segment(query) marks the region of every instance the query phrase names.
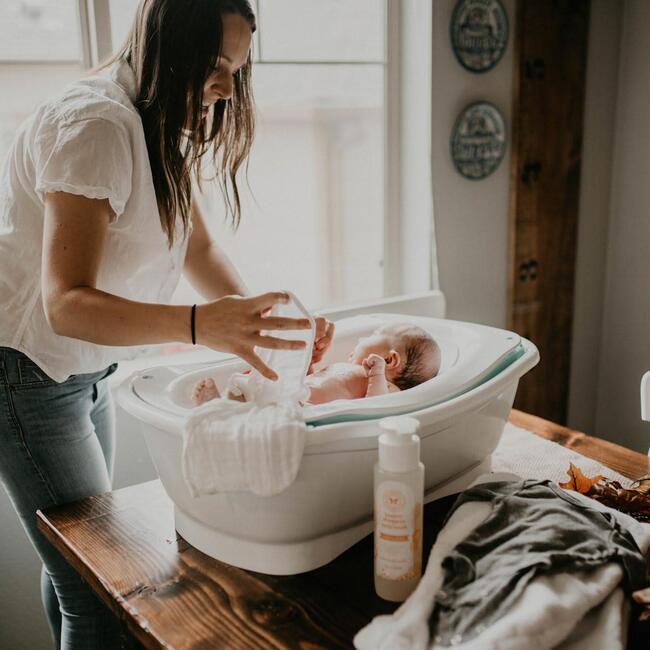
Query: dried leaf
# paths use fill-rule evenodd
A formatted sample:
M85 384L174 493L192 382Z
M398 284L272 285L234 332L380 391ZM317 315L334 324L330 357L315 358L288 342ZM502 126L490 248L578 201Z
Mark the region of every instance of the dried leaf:
M629 515L642 522L650 522L650 493L646 493L639 489L634 488L626 489L619 482L607 479L601 475L593 477L586 477L579 468L571 463L568 471L569 481L559 484L561 488L577 491L606 505ZM649 480L644 477L642 481Z
M583 494L587 494L592 486L604 478L601 474L590 478L586 477L578 467L577 467L571 463L567 472L570 480L564 483L559 483L559 486L565 489L573 490Z

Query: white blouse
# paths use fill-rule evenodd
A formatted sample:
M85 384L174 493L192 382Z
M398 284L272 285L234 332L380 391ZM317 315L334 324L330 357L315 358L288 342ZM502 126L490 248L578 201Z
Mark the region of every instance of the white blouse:
M107 198L115 215L109 226L97 279L97 288L122 297L142 302L168 303L180 277L188 241L178 232L171 251L161 226L141 119L133 104L135 97L135 77L128 63L121 61L95 75L82 79L66 87L61 94L43 103L20 127L0 173L0 345L22 351L58 383L72 375L98 371L131 354L131 348L104 346L55 334L46 320L41 291L42 244L44 219L44 193L62 191L91 198Z

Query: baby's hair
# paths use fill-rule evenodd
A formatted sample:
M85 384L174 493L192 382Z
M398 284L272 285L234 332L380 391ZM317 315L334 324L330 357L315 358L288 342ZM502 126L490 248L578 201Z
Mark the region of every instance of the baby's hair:
M405 357L403 369L400 375L393 379L393 383L402 391L418 385L436 376L439 372L440 360L440 349L434 338L421 327L412 325L402 325L395 328L405 343Z

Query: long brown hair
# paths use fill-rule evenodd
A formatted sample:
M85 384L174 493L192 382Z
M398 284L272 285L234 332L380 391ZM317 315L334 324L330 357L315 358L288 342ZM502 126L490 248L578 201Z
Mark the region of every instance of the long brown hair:
M195 174L200 187L201 179L201 157L212 148L215 174L223 193L225 204L235 226L239 224L241 211L240 198L236 180L237 171L249 154L254 134L254 106L251 87L251 56L250 51L246 64L234 74L232 98L215 102L211 125L201 118L203 88L221 53L223 37L222 14L238 14L247 20L253 32L256 28L255 17L248 0L141 0L129 34L124 44L105 66L121 58L126 60L134 71L136 82L136 106L142 120L162 228L167 236L170 248L173 243L178 218L186 236L190 217L191 191L191 174Z

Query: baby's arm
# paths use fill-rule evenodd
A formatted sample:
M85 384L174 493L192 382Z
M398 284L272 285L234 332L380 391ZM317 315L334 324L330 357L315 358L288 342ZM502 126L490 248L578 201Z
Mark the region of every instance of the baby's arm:
M371 354L368 358L363 360L363 368L366 370L368 378L368 384L366 393L366 397L378 396L390 393L389 386L385 374L385 360L379 355L375 354Z

